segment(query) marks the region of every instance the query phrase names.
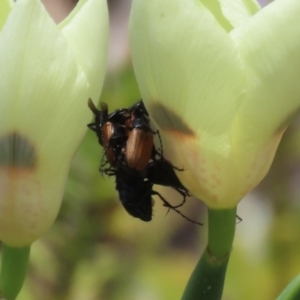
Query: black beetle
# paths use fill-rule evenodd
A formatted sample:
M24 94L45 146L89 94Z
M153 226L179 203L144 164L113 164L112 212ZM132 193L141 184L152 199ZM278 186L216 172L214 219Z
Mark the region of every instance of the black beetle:
M118 191L120 200L123 206L128 213L132 216L140 219L146 222L150 221L152 218L152 208L153 204L152 195L152 190L153 184L149 181L145 181L138 173L134 174L123 173L118 171L115 173L116 179L116 190Z
M113 166L114 164L122 154L121 152L126 144L128 138L128 134L126 132L125 123L130 117L129 112L128 114L126 109L121 109L116 111L111 114L108 114L108 108L107 103L101 102L101 110L98 110L93 103L91 99L88 99L88 105L89 107L95 115L95 122L88 124L88 127L96 133L98 137L98 141L100 145L104 148L104 154L106 157L108 162Z
M155 150L153 134L159 133L152 130L150 126L150 121L148 117L148 113L142 101L140 101L127 109L119 109L109 114L107 104L101 102L101 110L98 110L89 98L88 104L90 108L95 115L95 122L88 124L88 127L97 133L99 144L104 147L104 152L108 163L113 167L121 160L125 159L129 167L136 170L141 171L146 168L149 161ZM106 162L101 164L102 168L106 163Z
M172 187L183 195L184 195L184 200L178 205L174 206L169 203L162 195L153 189L154 182L149 180L149 178L141 176L141 174L135 170L127 170L121 168L113 171L107 174L116 176L116 190L118 191L120 200L122 204L125 209L130 215L143 221L147 222L152 220L152 216L154 203L152 196L157 195L162 201L164 206L175 211L190 222L202 225L201 223L195 221L190 219L180 212L177 208L183 205L187 194L187 191L180 182L180 187L176 186L175 182L171 182L170 181L171 185L167 185L167 181L163 181L163 185ZM174 176L176 177L176 181L179 181L175 174L174 172Z
M105 174L107 175L116 177L116 190L118 191L120 200L123 206L130 215L147 222L151 220L154 201L153 201L152 196L157 195L162 201L164 206L175 211L183 217L191 222L201 225L201 223L192 220L180 212L177 208L181 207L185 202L186 196L189 196L188 190L181 184L174 171L174 167L168 161L163 158L159 158L150 162L144 172L140 172L130 168L127 165L124 161L119 165L117 169L111 168L105 169ZM152 188L154 184L166 186L174 188L179 193L183 196L183 201L178 205L172 205L159 193Z
M153 133L148 123L147 124L143 118L135 118L132 123L132 128L129 133L128 138L125 149L125 157L127 164L129 167L138 171L141 171L145 169L154 152L154 138Z
M126 145L123 149L121 154L123 155L129 167L138 171L141 171L145 169L155 150L154 143L154 139L153 135L158 132L153 131L150 126L150 122L148 113L142 101L140 101L135 104L127 109L121 109L114 112L108 116L108 120L116 119L118 121L116 123L124 127L126 131L127 135L127 140Z
M194 223L201 224L190 219L183 215L177 208L183 205L187 196L189 195L187 189L181 184L174 171L175 167L164 158L162 153L156 149L153 140L153 135L158 132L153 131L150 126L150 122L148 113L142 101L140 101L127 109L119 109L109 114L107 105L101 102L101 111L96 108L90 99L89 106L95 115L95 122L88 125L89 128L96 132L100 144L104 147L105 155L110 166L109 168L102 168L107 163L101 164L100 171L110 176L116 176L116 188L119 194L120 200L127 212L134 217L139 218L144 221L150 221L152 218L152 213L153 203L152 196L156 195L163 201L163 205L174 210L185 218ZM172 187L183 196L183 202L176 206L172 205L157 192L152 189L154 184Z
M183 169L179 169L174 166L163 157L160 157L160 158L152 160L148 165L146 171L147 172L146 176L149 180L155 184L164 186L171 187L181 194L184 198L182 205L185 201L186 196L190 196L188 191L182 184L178 178L174 170L175 168L179 171L183 171Z

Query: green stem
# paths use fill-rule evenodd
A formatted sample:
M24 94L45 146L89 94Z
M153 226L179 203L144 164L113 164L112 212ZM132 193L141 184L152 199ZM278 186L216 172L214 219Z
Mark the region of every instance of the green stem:
M236 208L232 209L220 210L208 209L208 244L206 249L195 268L190 278L183 295L182 300L220 300L222 296L225 276L234 237L236 220Z
M299 275L297 276L296 276L278 297L277 300L299 300L300 298L300 275Z
M0 277L0 284L1 296L6 300L15 300L21 289L26 276L27 269L29 258L30 246L26 247L10 247L3 244L2 247L2 263Z

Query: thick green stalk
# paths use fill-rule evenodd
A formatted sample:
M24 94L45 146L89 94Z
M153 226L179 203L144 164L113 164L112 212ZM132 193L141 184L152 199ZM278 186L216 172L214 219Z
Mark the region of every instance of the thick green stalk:
M208 209L208 244L206 249L195 268L190 278L183 295L182 300L220 300L222 296L225 277L234 237L236 220L236 208L232 209L220 210Z
M1 296L6 300L15 300L21 289L26 276L27 269L28 265L30 250L30 246L26 247L16 248L18 247L10 247L3 244L2 247L2 261L0 277L0 284Z
M295 277L278 297L277 300L299 300L300 298L300 275L299 275Z

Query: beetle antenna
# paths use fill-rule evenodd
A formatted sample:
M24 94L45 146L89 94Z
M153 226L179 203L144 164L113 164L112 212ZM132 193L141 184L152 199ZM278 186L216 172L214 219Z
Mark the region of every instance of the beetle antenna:
M164 206L167 207L168 207L168 211L169 213L170 209L174 210L176 212L184 218L189 221L195 224L199 225L203 225L202 223L198 222L195 221L189 218L180 212L176 207L179 207L177 206L173 206L157 192L156 191L152 191L152 195L157 195L162 201Z
M88 105L92 112L96 115L100 112L96 107L90 97L88 100Z
M107 115L108 111L108 105L104 102L100 102L101 111L105 112Z

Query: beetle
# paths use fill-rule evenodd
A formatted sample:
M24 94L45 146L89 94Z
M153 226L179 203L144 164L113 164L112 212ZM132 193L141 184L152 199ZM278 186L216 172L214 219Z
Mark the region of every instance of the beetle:
M155 159L150 162L149 163L146 169L146 176L149 180L155 184L173 188L182 195L184 200L180 206L182 206L185 202L186 197L189 196L189 192L182 184L178 178L174 170L182 171L184 170L175 167L162 156L158 159Z
M127 123L127 127L131 129L129 133L125 151L125 158L129 167L134 169L138 171L141 171L145 169L150 159L155 155L156 151L154 144L154 134L158 134L160 140L161 142L160 136L158 131L153 131L150 126L149 115L142 101L139 101L128 109L132 116L130 120L131 123Z
M203 224L190 219L180 212L177 208L183 205L184 201L180 204L176 206L171 205L162 195L153 189L154 182L151 181L146 177L141 176L141 174L135 170L130 169L126 171L125 169L118 169L120 170L115 170L109 175L115 175L116 179L116 190L118 191L120 200L122 204L125 209L130 215L143 221L148 222L152 220L152 216L154 203L152 196L157 195L162 201L164 206L175 211L183 217L193 223L200 225ZM182 186L185 191L187 191L184 187L180 184L181 188ZM175 184L172 182L173 186Z
M101 111L97 109L91 99L89 99L88 102L89 107L95 115L95 122L86 125L97 134L99 143L104 149L104 154L106 157L108 162L113 166L118 157L121 155L121 151L126 143L127 139L127 135L123 124L126 119L130 118L130 115L125 115L126 111L125 109L119 110L109 115L108 112L108 107L106 103L102 102L100 103L101 107Z
M148 113L142 101L140 101L127 109L119 109L109 114L107 105L102 102L100 111L95 107L91 100L89 100L89 106L95 115L95 122L88 125L88 127L97 133L99 143L103 146L105 155L110 166L109 168L104 168L105 164L101 164L100 170L107 175L116 177L116 190L118 191L120 200L125 209L129 214L146 222L152 220L152 215L153 201L152 196L157 195L162 201L164 206L174 210L185 218L194 223L201 224L190 219L183 215L177 208L183 205L188 195L188 191L180 182L175 173L174 169L182 170L175 167L163 157L163 153L156 149L153 139L154 134L158 133L162 150L162 143L158 131L153 131L150 126L150 122ZM153 184L157 184L172 187L183 196L183 202L176 206L172 205L157 192L153 190Z
M154 152L154 139L153 132L149 126L149 124L143 119L137 118L132 121L132 129L129 133L128 138L126 145L125 152L125 158L127 163L129 167L138 171L141 171L145 169Z
M142 172L133 169L128 166L125 161L121 162L117 169L113 168L105 169L105 174L111 176L115 176L116 180L116 189L118 192L120 201L127 212L132 216L140 219L146 222L150 221L152 218L152 213L154 202L151 196L157 195L163 203L164 206L175 211L183 217L188 220L199 225L203 225L201 223L194 221L187 217L178 210L186 201L186 196L189 196L188 190L181 184L174 171L177 168L171 165L172 164L162 157L159 158L156 158L148 164L147 168ZM178 205L172 205L159 193L153 189L153 184L156 184L171 187L183 196L183 201Z
M94 114L95 116L95 122L88 124L87 126L97 134L99 144L104 147L104 135L103 126L105 123L107 119L108 113L108 107L105 103L101 103L101 109L103 110L98 110L90 98L88 100L88 105L91 110ZM108 133L107 139L111 139L112 133L110 134Z
M118 191L120 200L123 206L128 213L132 216L140 219L146 222L151 221L152 217L152 211L153 201L151 196L152 194L152 188L153 184L149 181L145 181L144 178L137 173L129 174L118 171L115 173L116 179L116 190Z
M152 130L150 126L150 121L148 117L148 113L142 101L140 101L127 109L119 109L108 115L108 107L106 103L101 102L101 110L98 110L93 103L91 99L89 99L88 104L89 107L95 115L95 122L88 124L88 127L97 133L99 144L104 147L104 153L109 164L113 167L124 158L130 168L140 171L146 168L148 163L155 151L153 134L159 133ZM101 169L107 163L101 163Z
M145 169L154 152L154 139L153 135L158 132L153 131L150 126L150 122L148 113L142 101L140 101L128 108L128 112L123 109L117 111L113 113L113 116L119 115L123 115L124 120L125 120L124 124L128 137L123 153L128 166L133 169L140 171ZM110 114L109 118L110 120L111 116Z

